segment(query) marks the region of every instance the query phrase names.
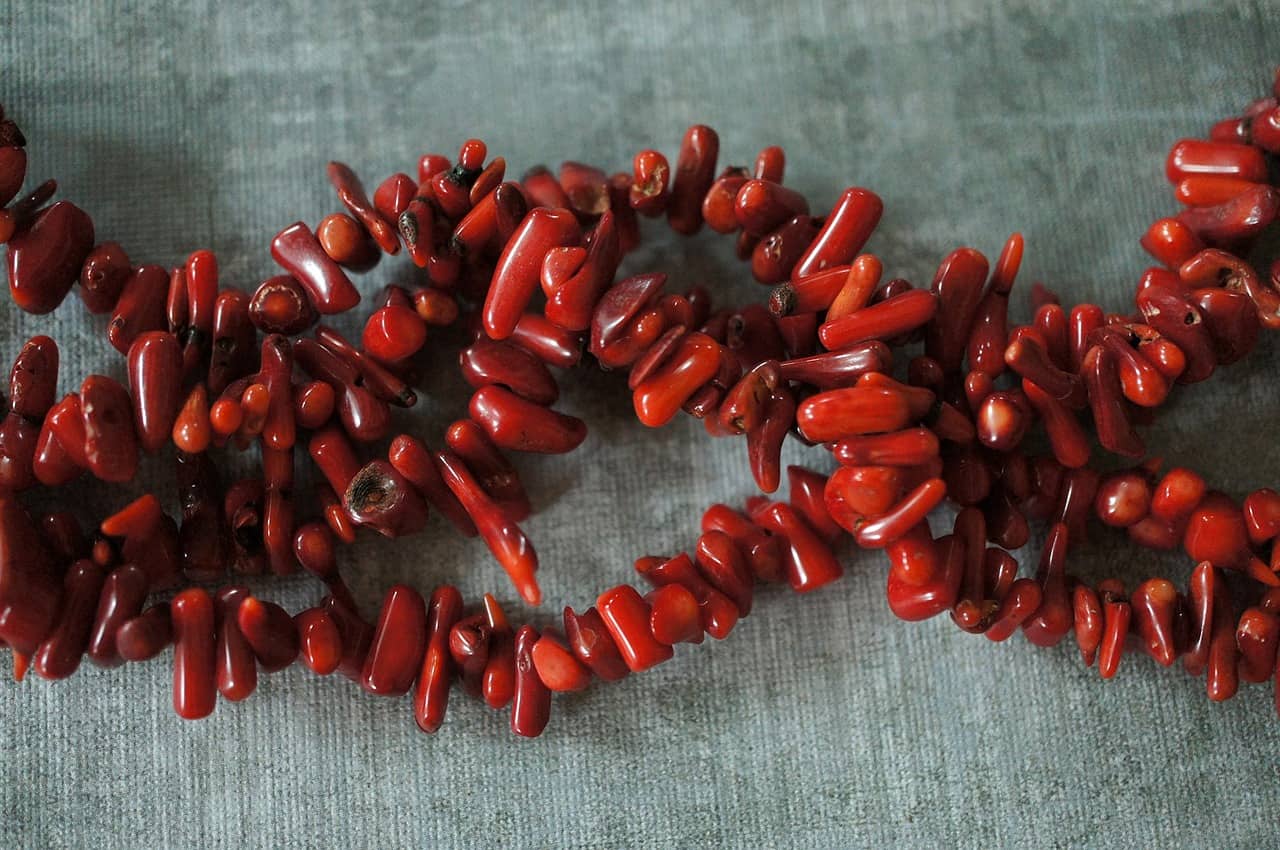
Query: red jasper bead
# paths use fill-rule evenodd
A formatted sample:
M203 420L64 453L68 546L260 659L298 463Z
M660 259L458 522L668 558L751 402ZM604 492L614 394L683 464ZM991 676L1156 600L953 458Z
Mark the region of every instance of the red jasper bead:
M182 591L170 601L174 646L173 677L173 703L175 712L185 720L201 719L212 713L216 700L215 649L215 618L213 601L207 592L200 588L190 588Z
M651 608L635 589L628 585L619 585L601 594L596 603L601 617L628 668L634 672L640 672L669 659L674 655L671 647L659 642L654 638L650 626Z
M366 352L384 363L396 363L404 360L416 353L426 341L427 334L426 325L415 311L406 307L388 306L375 311L365 324L362 337L362 345Z
M384 696L400 696L409 692L419 671L427 640L427 620L425 603L420 594L406 585L392 585L385 595L370 650L364 662L362 685L369 693Z

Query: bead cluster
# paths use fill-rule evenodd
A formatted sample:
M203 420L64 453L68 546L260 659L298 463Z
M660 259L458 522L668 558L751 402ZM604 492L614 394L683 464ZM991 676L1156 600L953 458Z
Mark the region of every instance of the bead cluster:
M672 657L674 644L724 638L751 610L755 582L785 582L800 593L821 588L843 575L832 545L844 535L888 554L887 601L896 617L918 621L947 611L960 629L1001 642L1019 630L1035 645L1052 646L1073 633L1085 662L1109 679L1130 647L1206 678L1210 699L1227 700L1245 682L1275 680L1280 639L1280 493L1260 489L1238 504L1186 468L1161 472L1138 432L1177 384L1195 383L1250 353L1261 329L1280 329L1280 260L1261 273L1244 257L1279 213L1280 76L1273 93L1170 151L1166 168L1182 212L1151 224L1141 242L1159 264L1141 275L1132 312L1112 314L1087 303L1066 310L1044 286L1032 287L1033 321L1010 328L1006 313L1024 247L1015 233L992 266L979 251L961 247L943 260L929 288L890 278L875 255L861 253L881 218L882 200L866 188L848 187L824 217L783 182L784 152L766 147L751 168L717 168L719 137L705 125L687 130L674 169L658 150L640 151L629 175L566 161L556 175L537 167L515 182L479 139L466 141L454 162L435 153L379 184L371 197L349 167L331 162L327 172L345 211L283 228L269 246L281 271L249 294L220 283L215 255L201 249L176 268L134 264L116 242L97 242L93 221L47 181L16 201L27 174L25 138L0 110L0 230L13 302L34 315L52 312L74 287L90 312L109 315L107 340L127 358L128 387L98 374L58 400L58 346L46 335L29 339L14 363L0 436L0 639L13 650L16 676L68 677L85 655L103 667L151 658L173 645L174 710L191 719L252 694L258 677L300 662L320 676L338 671L374 695L412 695L414 719L425 732L440 728L453 685L509 713L514 733L536 737L549 721L551 695L645 670ZM508 452L570 453L588 436L584 422L557 410L557 370L577 366L586 350L602 368L625 374L639 421L659 428L682 411L702 420L711 437L744 436L752 475L764 495L782 486L781 446L788 436L829 450L839 465L831 475L788 466L788 501L762 496L706 510L693 554L638 558L634 567L653 590L612 586L581 612L565 608L562 631L513 625L492 593L472 612L456 588L392 586L374 623L365 619L338 571L337 548L366 527L391 538L421 532L433 507L462 535L481 537L525 603L540 604L537 554L520 526L532 506ZM769 296L739 308L715 309L703 288L667 294L662 272L614 279L640 238L640 218L663 216L679 235L709 229L736 237L737 253ZM472 331L458 363L473 392L466 416L448 426L438 449L409 434L391 435L390 407L415 405L414 359L431 330L461 321ZM63 487L85 474L120 483L171 442L182 517L169 517L153 493L124 506L87 535L68 511L32 517L16 495L35 486ZM1161 577L1128 590L1117 578L1091 585L1066 572L1067 552L1094 518L1152 549L1183 548L1197 564L1185 593ZM356 345L322 322L363 300L350 277L403 250L420 282L381 290ZM293 615L236 584L205 590L233 573L292 573L300 565L326 586L319 604ZM223 486L213 452L258 447L262 474ZM1011 551L1028 543L1031 519L1050 525L1036 576L1022 578ZM960 507L951 532L935 539L927 518L946 498ZM322 475L312 494L295 492L295 461L301 453ZM1102 474L1094 444L1137 465ZM924 343L896 380L893 349ZM1047 455L1025 448L1033 429L1048 441Z

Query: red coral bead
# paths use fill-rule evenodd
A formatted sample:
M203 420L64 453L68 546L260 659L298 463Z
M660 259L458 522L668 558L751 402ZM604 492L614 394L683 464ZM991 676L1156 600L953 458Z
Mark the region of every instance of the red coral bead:
M634 672L640 672L669 659L674 655L671 647L654 639L650 626L651 608L635 589L628 585L619 585L601 594L596 603L601 617L628 668Z
M362 344L366 352L384 363L396 363L404 360L416 353L426 341L427 333L426 325L415 311L406 307L388 306L378 310L371 315L364 326Z

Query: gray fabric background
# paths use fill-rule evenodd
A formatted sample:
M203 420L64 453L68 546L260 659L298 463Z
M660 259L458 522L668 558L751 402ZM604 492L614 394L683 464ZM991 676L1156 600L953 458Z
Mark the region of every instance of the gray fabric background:
M1162 168L1168 145L1264 92L1280 53L1280 29L1265 3L917 3L634 3L565 9L425 2L71 3L0 0L0 99L28 133L35 177L51 176L137 259L170 264L197 246L218 250L225 277L249 287L272 271L266 244L280 226L338 208L322 171L327 158L346 159L371 184L431 149L452 154L464 137L480 135L519 172L536 162L578 157L617 170L645 145L674 153L684 127L698 120L721 131L723 159L745 163L766 143L788 148L788 181L825 206L845 184L871 185L888 201L884 223L871 244L891 272L924 281L947 250L969 243L994 255L1011 229L1028 237L1022 289L1041 278L1066 296L1121 308L1146 261L1136 241L1147 222L1174 207ZM1109 684L1081 666L1072 645L1043 652L1016 638L1001 646L958 632L945 618L919 625L896 623L884 605L881 556L848 554L847 580L808 599L765 590L755 613L725 643L681 650L673 662L622 684L555 701L552 725L536 743L513 739L503 716L458 697L439 736L418 733L406 702L370 698L340 678L322 680L298 669L265 679L255 697L193 725L171 714L165 660L108 672L86 667L68 682L0 683L0 848L524 846L539 847L1223 847L1277 847L1279 729L1268 688L1247 685L1229 705L1210 705L1200 682L1133 657ZM702 507L752 492L740 442L711 443L688 419L652 434L636 424L620 381L588 372L570 383L563 406L591 422L589 441L566 459L519 459L540 513L526 525L542 556L546 607L537 622L629 575L632 557L691 545ZM1272 337L1248 361L1179 399L1150 441L1174 462L1194 463L1233 494L1277 481L1275 366L1280 350ZM469 596L506 585L479 543L459 541L439 519L414 543L367 541L344 562L371 614L388 583L456 581ZM74 298L48 322L21 315L2 299L0 337L6 362L29 332L53 329L65 350L64 392L92 369L121 375L122 365ZM661 236L628 267L663 266L680 287L702 279L738 299L763 294L730 259L724 240L707 234L681 244ZM1133 583L1158 570L1185 582L1185 558L1137 552L1102 534L1072 556L1072 569L1091 579L1118 572ZM465 398L450 355L438 353L426 400L405 422L418 433L438 435ZM168 470L158 463L130 492L90 487L88 503L97 516L153 483L169 492ZM316 586L301 578L265 591L295 610L317 598ZM364 280L366 293L404 270L397 260Z

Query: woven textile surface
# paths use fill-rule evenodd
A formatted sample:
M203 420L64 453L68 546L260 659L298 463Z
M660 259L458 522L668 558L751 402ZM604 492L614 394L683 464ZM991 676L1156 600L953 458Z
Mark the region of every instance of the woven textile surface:
M1126 309L1146 259L1136 241L1148 222L1175 209L1163 172L1165 151L1266 91L1280 54L1276 9L1252 2L1014 3L605 3L566 7L449 2L75 3L0 0L0 101L28 135L33 180L50 176L95 218L100 239L117 239L136 261L172 264L199 246L217 250L224 280L250 289L274 270L266 246L282 226L339 209L323 166L344 159L372 185L431 149L452 154L466 137L480 136L514 171L573 158L619 171L645 146L674 155L685 126L707 122L721 133L721 162L747 163L767 143L787 148L787 180L824 210L845 185L869 185L886 199L886 216L869 246L892 274L926 284L940 258L961 244L995 255L1014 229L1028 240L1014 317L1026 318L1029 283L1040 279L1074 302ZM166 659L111 671L85 666L68 682L0 683L0 848L283 847L1280 847L1280 731L1269 686L1248 686L1224 706L1206 701L1203 682L1132 655L1110 683L1081 665L1072 640L1046 652L1016 637L1000 645L959 632L945 616L919 625L896 622L884 604L884 556L842 549L846 579L810 597L762 588L755 611L725 642L685 648L658 670L555 701L549 730L533 743L515 739L501 716L456 693L439 735L418 732L407 701L371 698L339 676L323 680L299 668L264 678L255 696L194 724L173 716ZM703 507L754 493L741 440L712 441L687 417L654 432L636 423L624 380L584 367L565 379L562 408L588 420L591 436L570 456L517 458L537 511L526 526L541 556L545 611L512 610L545 627L565 603L582 608L607 586L631 579L633 558L691 547ZM1148 438L1153 449L1235 495L1278 482L1279 347L1273 334L1246 361L1178 394ZM461 540L438 517L413 541L366 540L342 558L369 617L389 583L456 583L472 601L487 589L513 596L480 542ZM648 222L646 244L623 269L667 269L677 291L699 281L738 303L765 294L732 259L732 240L707 233L680 241ZM30 318L0 298L0 349L7 359L35 331L54 333L63 349L62 393L93 371L123 376L123 360L105 345L104 326L72 297L52 318ZM1138 550L1101 531L1071 554L1070 569L1088 579L1165 574L1186 585L1187 558ZM400 424L435 441L466 401L447 333L424 354L424 399ZM99 517L150 487L175 501L168 457L126 488L89 484L28 500ZM318 599L317 584L302 577L252 586L294 611ZM409 272L399 257L359 281L366 295ZM791 445L786 458L828 469L829 455ZM1031 571L1039 537L1020 556Z

